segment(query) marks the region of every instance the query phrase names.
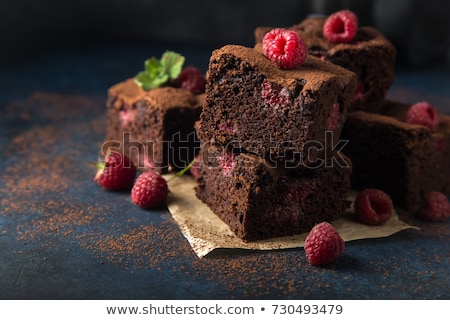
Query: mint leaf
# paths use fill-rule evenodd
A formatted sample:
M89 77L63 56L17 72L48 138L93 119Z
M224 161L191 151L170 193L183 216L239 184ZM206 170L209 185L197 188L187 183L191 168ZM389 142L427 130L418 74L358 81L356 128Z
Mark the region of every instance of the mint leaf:
M138 73L135 77L135 82L144 90L150 90L162 86L170 80L176 79L181 72L184 62L185 58L181 55L177 53L171 51L167 51L161 56L161 60L153 57L145 61L144 66L145 70Z
M137 75L136 74L135 81L142 89L147 91L161 86L167 82L169 78L169 76L165 74L159 74L153 75L150 73L145 71L141 71Z
M162 55L161 60L161 64L164 69L167 73L169 75L170 79L176 79L181 72L185 59L183 56L177 53L171 51L167 51Z
M148 73L145 71L141 71L136 75L134 79L137 85L141 87L144 90L150 90L151 88L152 80L152 76L151 78L150 73Z
M157 76L161 69L162 68L161 63L157 58L153 57L151 58L146 60L144 64L145 68L145 71L152 75Z

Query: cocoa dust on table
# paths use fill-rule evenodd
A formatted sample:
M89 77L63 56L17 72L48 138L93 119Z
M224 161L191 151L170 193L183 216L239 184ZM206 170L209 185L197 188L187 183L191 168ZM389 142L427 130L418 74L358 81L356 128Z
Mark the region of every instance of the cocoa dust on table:
M32 242L44 247L65 246L78 246L100 262L116 264L128 270L143 269L172 270L173 274L197 281L205 278L209 281L217 281L231 290L259 284L244 292L244 297L265 294L271 289L286 291L295 290L297 269L302 262L287 263L283 254L277 253L267 254L248 253L219 256L199 260L168 213L162 216L163 221L155 224L149 219L149 223L136 225L136 219L131 216L120 219L111 216L115 206L93 200L89 202L84 201L86 195L76 195L88 184L92 184L93 169L78 161L82 159L92 160L92 152L101 142L105 126L102 101L98 99L88 99L70 95L49 94L40 92L33 95L25 101L14 102L6 107L6 119L11 124L12 138L6 149L8 166L0 173L4 183L1 187L3 215L16 218L18 223L15 232L18 241L23 243ZM272 281L279 277L287 279L283 284Z
M103 100L98 98L80 98L75 95L49 94L40 92L33 95L25 101L13 102L6 107L5 114L12 140L4 147L7 167L0 168L0 202L2 210L0 214L17 222L16 229L6 231L14 233L19 243L33 242L43 247L59 246L65 249L76 247L104 264L109 263L122 267L125 273L135 270L165 270L181 281L215 283L210 289L212 294L222 290L237 293L229 298L249 298L298 295L300 291L307 293L319 290L328 293L334 288L331 279L338 277L345 285L339 289L352 292L351 273L338 271L349 265L358 268L358 262L354 257L345 254L336 265L329 268L316 268L308 265L301 249L260 252L247 250L219 251L201 259L197 257L168 213L159 214L157 219L148 211L134 211L134 216L125 212L117 213L117 201L113 203L98 201L91 197L105 192L92 186L93 169L86 164L94 159L102 141L105 125ZM447 224L424 227L424 234L440 238L448 237ZM389 277L389 268L374 262L364 267ZM440 255L434 255L433 261L444 261ZM82 192L87 188L94 191L89 195ZM117 197L126 198L123 194Z

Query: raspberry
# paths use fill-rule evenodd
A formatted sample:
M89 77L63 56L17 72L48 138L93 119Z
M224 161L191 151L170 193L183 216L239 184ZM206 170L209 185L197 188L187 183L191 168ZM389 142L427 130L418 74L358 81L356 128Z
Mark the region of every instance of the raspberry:
M330 130L335 130L339 125L341 120L340 113L339 114L340 107L339 103L334 103L332 107L332 109L329 115L327 121L329 131Z
M435 131L439 125L440 120L437 109L427 102L423 101L422 102L418 102L412 105L407 112L406 117L406 122L411 124L415 124L422 125L428 127L431 131Z
M423 220L428 221L434 222L443 221L447 219L450 215L450 204L447 198L444 194L440 192L433 191L428 193L421 208L418 213L418 217Z
M189 66L184 68L180 74L175 82L177 87L179 87L190 91L193 93L202 93L205 91L206 81L205 77L200 70L191 66Z
M356 15L352 12L348 10L342 10L334 13L329 16L326 20L323 26L323 36L330 41L336 43L345 43L349 42L354 38L357 33L358 29L358 20Z
M201 164L202 159L200 154L199 154L195 157L194 162L190 168L189 169L190 172L192 176L196 179L200 176Z
M308 51L302 38L294 31L279 28L275 28L268 32L263 38L262 47L263 52L266 57L283 69L293 69L302 65L306 59Z
M139 157L139 167L140 169L144 169L144 171L153 170L155 169L155 165L152 159L146 154L145 154L141 157Z
M381 225L390 219L393 213L393 204L390 196L381 190L375 189L365 189L358 194L355 200L354 206L357 220L365 224L370 225Z
M159 206L163 204L166 200L168 193L168 188L166 180L159 174L154 171L148 171L141 174L136 180L131 192L132 201L139 206L143 208L154 208Z
M127 156L122 154L118 152L111 152L106 155L104 160L96 164L97 170L96 174L94 179L98 184L106 189L113 190L121 190L130 189L133 183L137 170L135 166L132 162Z
M357 86L356 91L353 97L353 100L358 101L363 101L366 95L363 84L360 82L358 82Z
M217 157L217 159L219 163L219 165L222 171L225 175L231 175L232 172L235 166L234 156L232 153L228 153L228 152L222 155Z
M328 264L342 255L345 246L344 242L340 235L329 222L322 222L313 227L306 238L304 247L307 261L313 265L323 265Z
M316 180L311 179L313 178L308 178L304 177L301 182L293 183L295 184L290 185L284 197L285 201L288 203L297 202L301 202L305 200L313 192L316 187Z
M233 133L237 132L236 124L235 126L231 121L227 120L229 121L223 121L219 123L218 128L220 130L229 133Z
M285 106L291 103L291 97L288 89L278 84L272 83L266 80L265 79L261 85L261 96L265 102L274 107L281 106Z
M135 115L134 111L131 108L129 104L125 103L124 102L119 112L119 116L123 128L129 123L133 121L134 121Z
M446 148L445 147L445 138L442 136L438 137L434 137L434 144L435 150L439 152L443 152Z

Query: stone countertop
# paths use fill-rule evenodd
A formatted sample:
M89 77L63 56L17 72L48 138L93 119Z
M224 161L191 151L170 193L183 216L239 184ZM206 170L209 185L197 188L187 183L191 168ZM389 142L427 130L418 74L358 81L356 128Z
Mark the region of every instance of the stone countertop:
M131 203L128 192L106 192L92 181L95 169L89 163L96 160L105 132L105 100L108 87L133 75L142 68L143 61L150 56L159 56L163 50L157 47L115 47L63 50L42 56L20 65L0 67L0 289L0 299L448 299L450 290L450 219L442 223L424 223L406 214L400 215L406 222L418 226L421 230L405 230L387 238L360 240L347 243L344 255L334 263L325 267L312 267L306 261L303 249L265 251L219 250L201 260L196 256L166 209L156 210L143 210ZM450 114L449 71L435 68L415 71L400 70L388 97L408 102L427 100L433 103L443 112ZM211 48L172 48L184 53L188 63L206 69Z

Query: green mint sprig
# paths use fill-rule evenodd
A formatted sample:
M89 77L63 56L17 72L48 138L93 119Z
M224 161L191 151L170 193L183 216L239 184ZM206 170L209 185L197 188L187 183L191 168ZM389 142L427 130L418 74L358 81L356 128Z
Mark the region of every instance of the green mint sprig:
M167 81L173 80L177 78L181 72L185 59L182 55L171 51L167 51L162 54L161 59L153 57L145 61L145 65L144 63L145 70L138 73L135 77L135 81L142 89L147 91L164 85Z

